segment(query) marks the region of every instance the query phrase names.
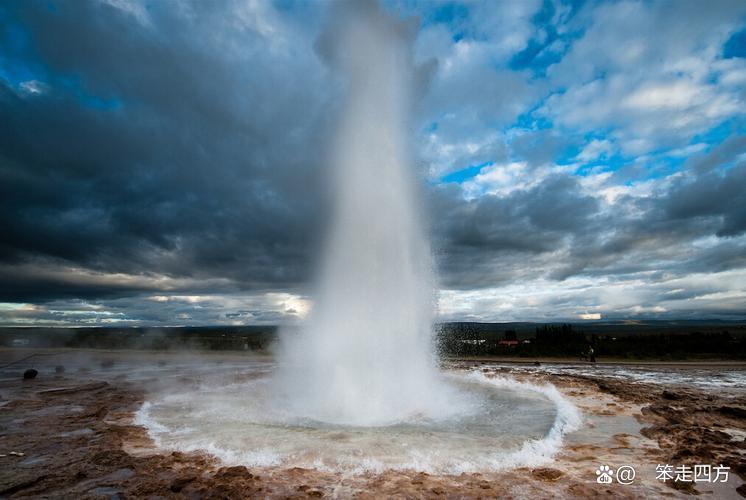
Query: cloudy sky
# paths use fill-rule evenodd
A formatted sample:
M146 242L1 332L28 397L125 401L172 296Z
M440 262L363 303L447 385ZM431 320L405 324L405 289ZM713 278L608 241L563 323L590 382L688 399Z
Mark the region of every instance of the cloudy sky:
M343 87L319 54L317 41L334 15L333 3L280 0L163 1L133 0L11 0L0 3L0 325L175 325L271 323L296 320L309 309L308 285L330 198L323 166ZM559 1L452 2L384 0L384 8L412 25L414 57L422 76L412 135L439 272L441 318L485 321L640 318L746 318L746 3L742 1Z

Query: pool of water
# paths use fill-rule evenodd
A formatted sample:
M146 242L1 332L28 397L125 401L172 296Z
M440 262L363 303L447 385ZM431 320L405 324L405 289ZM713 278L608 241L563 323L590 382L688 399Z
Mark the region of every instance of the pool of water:
M444 374L448 384L469 401L460 410L433 417L423 414L413 414L401 421L382 426L370 427L336 425L309 418L274 391L270 369L263 363L253 366L231 367L222 378L214 372L209 380L175 389L170 388L150 397L136 416L139 424L144 425L159 446L182 451L205 450L227 463L258 467L265 466L310 467L326 470L359 472L392 469L410 469L440 473L454 473L490 470L545 463L559 450L564 434L580 425L580 414L551 386L536 386L504 378L488 378L477 372L452 372Z
M514 373L546 374L561 375L580 375L598 378L606 378L631 381L666 386L691 386L703 389L741 389L746 386L746 371L741 367L703 368L691 367L683 368L660 366L594 365L585 364L581 365L554 363L546 363L536 367L527 365L493 363L484 365L509 370Z

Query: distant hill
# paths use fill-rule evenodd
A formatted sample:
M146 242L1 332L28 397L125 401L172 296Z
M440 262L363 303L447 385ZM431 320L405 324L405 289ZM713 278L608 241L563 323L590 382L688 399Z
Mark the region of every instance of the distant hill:
M506 322L502 323L448 322L436 325L436 342L442 353L453 355L484 356L584 356L591 347L598 356L681 359L693 356L707 356L732 359L746 359L746 321L691 320L613 320L569 323ZM15 327L0 327L0 346L22 348L86 348L109 349L266 351L278 338L279 327L272 325L250 326L161 327L99 327L77 328ZM292 336L293 328L282 329Z

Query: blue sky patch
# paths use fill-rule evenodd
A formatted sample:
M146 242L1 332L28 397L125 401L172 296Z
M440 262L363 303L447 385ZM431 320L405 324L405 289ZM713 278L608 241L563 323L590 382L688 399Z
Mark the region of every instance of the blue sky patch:
M743 29L733 34L725 44L723 50L723 57L727 59L730 58L746 58L746 29Z
M482 168L483 168L493 163L491 162L484 162L479 164L470 166L451 173L441 178L441 183L461 183L478 175Z

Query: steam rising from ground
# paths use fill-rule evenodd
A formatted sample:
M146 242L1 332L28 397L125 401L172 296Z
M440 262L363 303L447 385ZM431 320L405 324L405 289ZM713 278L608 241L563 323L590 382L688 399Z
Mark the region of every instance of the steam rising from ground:
M430 249L419 217L410 159L408 119L413 72L410 42L406 27L380 11L374 3L362 3L342 13L343 22L319 43L332 65L348 77L348 94L332 156L335 204L314 307L300 337L291 338L283 345L279 381L300 414L322 421L358 425L381 425L420 415L437 417L455 407L458 398L441 382L434 357L431 334L434 297Z

